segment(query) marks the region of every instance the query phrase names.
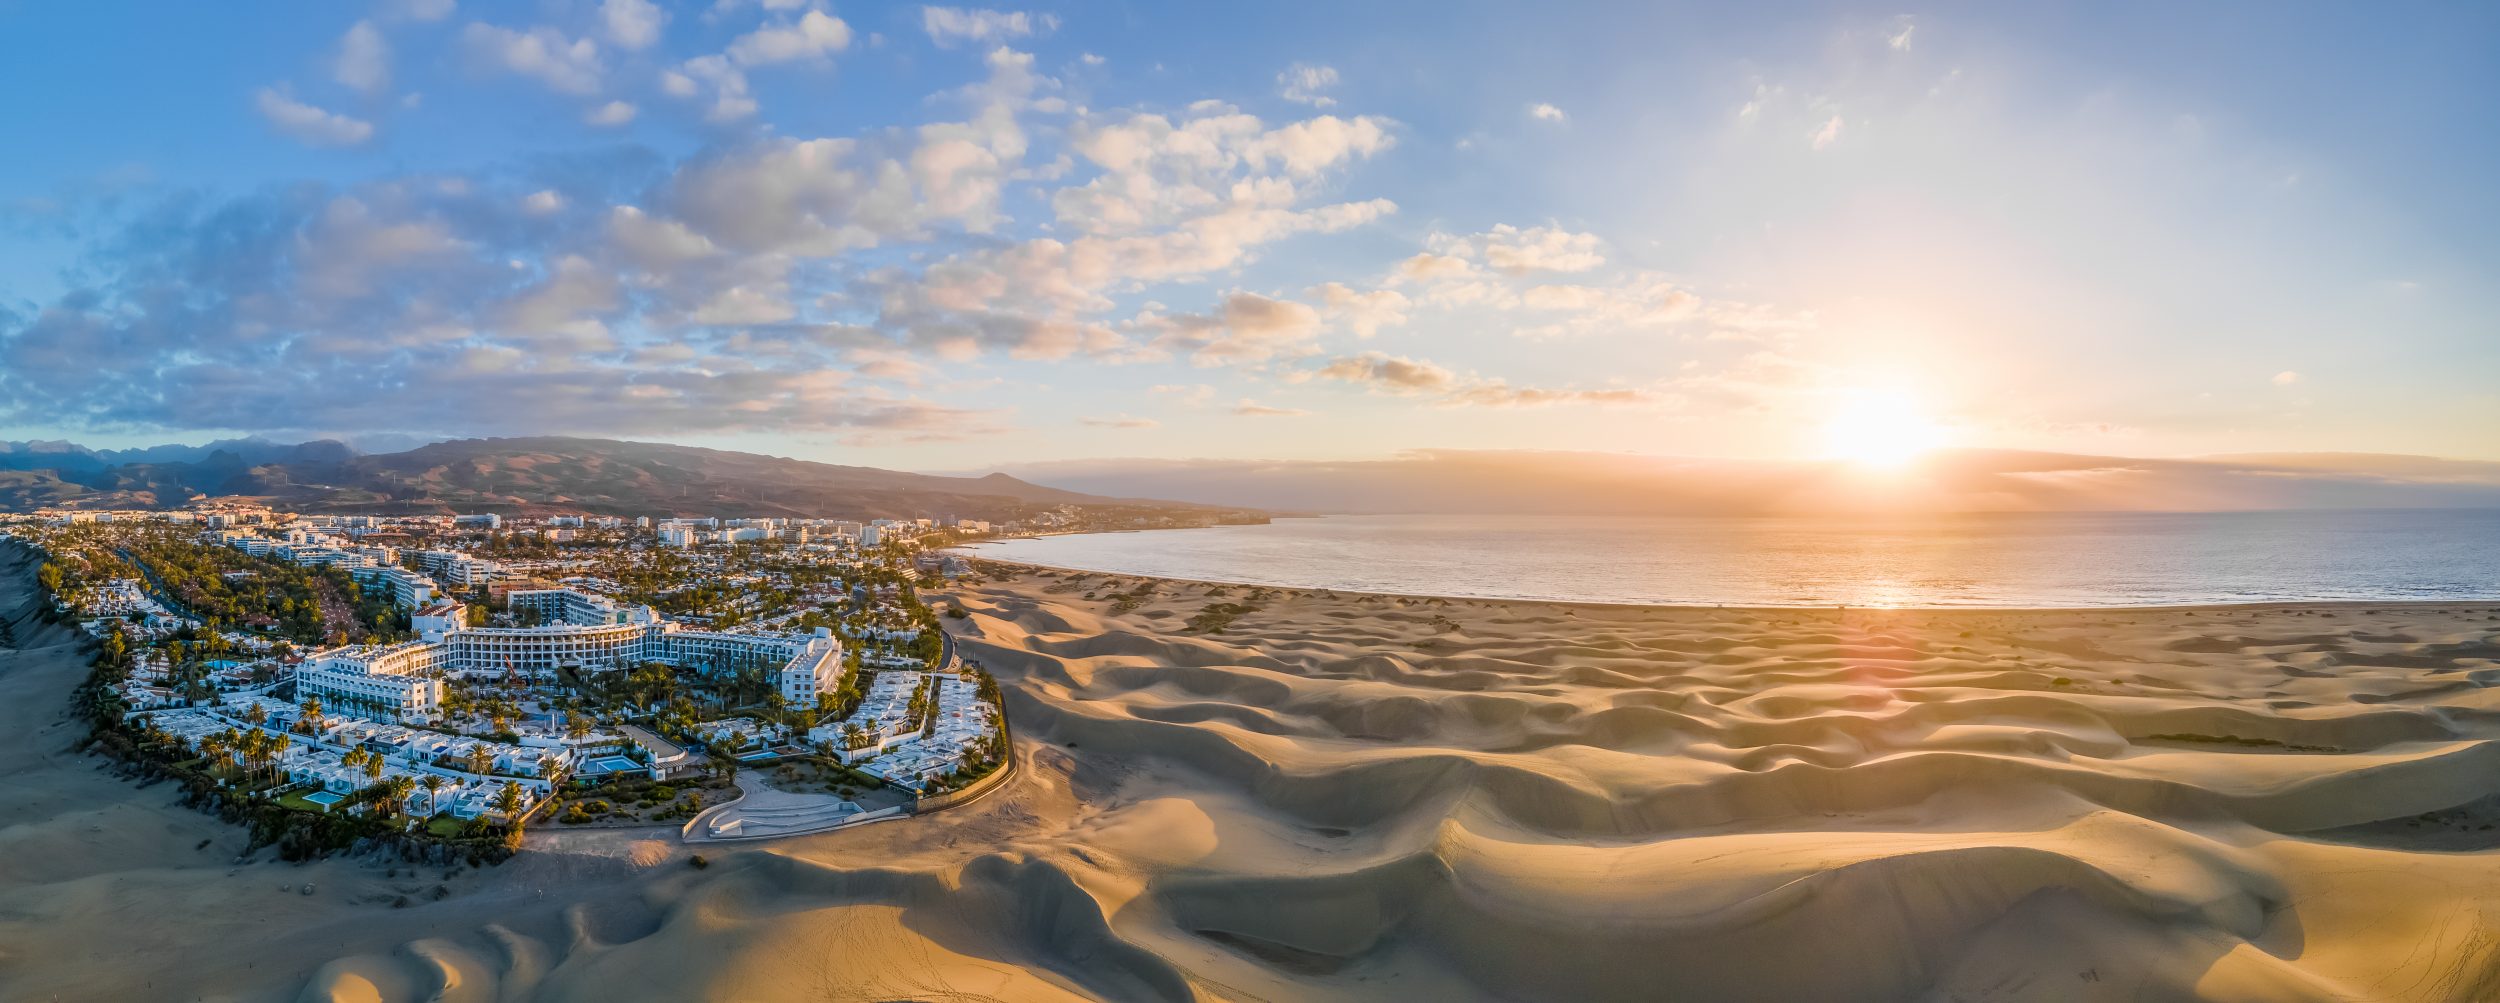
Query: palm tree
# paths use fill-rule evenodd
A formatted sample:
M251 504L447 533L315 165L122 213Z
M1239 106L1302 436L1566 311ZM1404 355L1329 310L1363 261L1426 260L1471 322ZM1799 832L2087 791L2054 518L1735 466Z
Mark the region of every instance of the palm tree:
M424 777L423 785L427 793L428 816L439 813L439 791L445 781L439 775L428 774Z
M523 800L522 787L515 781L507 781L498 794L494 802L497 810L505 814L513 828L517 830L521 827L521 821L518 816Z
M378 800L388 807L389 813L398 814L404 812L406 800L416 785L413 779L403 775L396 775L381 783Z
M482 775L486 774L492 766L494 755L482 745L473 745L467 755L467 761L470 772Z
M278 761L288 750L293 742L290 735L280 732L269 741L268 752L269 765L274 769Z
M247 777L257 771L258 764L266 748L267 737L256 729L243 734L236 747L241 753L242 765Z
M301 721L306 734L316 734L320 731L323 718L323 704L317 695L309 695L303 700Z
M370 755L364 759L362 764L364 772L369 779L379 779L385 768L385 763L382 756L376 755Z
M245 710L243 717L246 722L256 727L264 723L267 718L267 712L264 706L258 703L254 703Z

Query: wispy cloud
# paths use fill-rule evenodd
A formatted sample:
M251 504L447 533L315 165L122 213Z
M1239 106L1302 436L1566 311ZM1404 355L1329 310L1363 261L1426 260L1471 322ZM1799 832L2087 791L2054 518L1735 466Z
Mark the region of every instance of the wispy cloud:
M1296 63L1277 75L1279 94L1287 100L1323 108L1335 105L1337 100L1324 93L1339 83L1339 72L1330 66Z
M256 106L261 115L282 133L314 146L351 146L363 143L374 135L374 127L368 122L344 114L333 112L296 100L276 88L263 88L256 94Z
M935 6L924 6L922 10L922 28L933 42L943 48L965 43L993 44L1055 30L1059 23L1056 15L1037 15L1026 12Z
M1265 405L1244 397L1233 409L1233 413L1240 416L1255 417L1289 417L1308 416L1311 412L1303 409Z

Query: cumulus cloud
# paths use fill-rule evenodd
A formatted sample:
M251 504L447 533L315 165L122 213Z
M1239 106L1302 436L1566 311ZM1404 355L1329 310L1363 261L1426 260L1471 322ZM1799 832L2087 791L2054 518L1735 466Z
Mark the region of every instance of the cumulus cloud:
M379 29L370 20L360 20L350 27L341 39L338 52L333 62L333 78L343 85L368 93L377 92L389 86L391 53L388 43Z
M1390 123L1379 118L1322 116L1271 128L1256 117L1217 107L1176 121L1164 115L1145 114L1081 123L1072 136L1073 153L1101 173L1084 185L1062 189L1052 199L1053 212L1062 223L1093 233L1118 233L1165 226L1193 217L1222 212L1253 214L1294 204L1305 195L1308 180L1389 149L1395 142Z
M662 77L662 90L673 96L689 98L697 96L708 86L713 93L713 103L706 113L708 119L718 122L736 121L754 115L759 107L751 95L748 81L743 72L725 55L709 55L686 61L679 69L666 72Z
M2275 386L2291 386L2299 383L2302 378L2299 372L2286 370L2277 373L2270 379Z
M601 0L600 15L602 27L609 40L621 49L635 51L647 48L659 41L668 14L649 0Z
M852 31L846 21L817 10L810 10L793 22L762 27L735 39L726 50L728 57L740 65L757 66L823 57L847 49L852 39Z
M590 125L606 127L620 126L632 122L638 113L637 106L621 100L613 100L596 107L585 114L584 121Z
M1312 374L1318 378L1354 383L1385 392L1400 394L1411 394L1446 391L1456 385L1458 379L1451 371L1435 364L1376 352L1368 352L1360 355L1336 358Z
M1268 122L1215 102L1162 113L1072 107L1027 54L997 48L983 58L988 77L933 98L961 114L845 135L748 134L686 156L524 183L509 172L428 172L341 186L302 182L231 200L175 200L95 239L97 269L50 304L0 312L0 421L122 429L411 430L406 400L424 400L422 433L567 432L630 434L789 430L915 437L972 434L995 426L992 414L903 396L947 363L994 352L1019 358L1182 359L1201 365L1259 365L1317 355L1324 336L1366 336L1404 321L1413 304L1402 291L1320 281L1301 297L1206 290L1288 238L1363 228L1397 211L1386 198L1328 199L1343 173L1396 143L1396 123L1363 115ZM609 28L589 21L598 43L545 29L465 25L454 44L484 68L526 75L556 90L599 92ZM312 142L346 145L371 139L372 127L269 89L260 102L274 126ZM726 51L675 64L662 89L717 101L745 100L740 60ZM1032 184L1051 214L1005 234L1007 185ZM775 25L834 51L811 6ZM634 106L599 96L581 113L593 124L630 120ZM1211 386L1183 384L1170 393L1181 406L1222 407ZM755 38L743 55L769 62L794 49Z
M524 32L474 21L465 27L461 40L473 59L488 67L535 79L558 92L585 95L597 92L603 72L596 44L588 39L569 39L552 27L540 26Z
M1586 272L1604 264L1603 241L1594 234L1546 226L1522 228L1509 224L1500 224L1484 232L1465 236L1435 234L1427 243L1437 255L1410 259L1403 270L1412 277L1456 277L1466 270L1436 258L1455 258L1462 262L1480 262L1494 270L1516 276L1542 272Z
M1358 291L1341 283L1330 282L1309 291L1319 302L1323 315L1364 338L1373 337L1382 327L1403 325L1408 321L1407 311L1412 305L1408 298L1395 290Z
M1567 120L1567 114L1561 109L1553 104L1540 102L1528 106L1528 114L1536 120L1560 123Z
M1319 312L1305 304L1238 291L1225 297L1216 310L1206 314L1161 314L1150 312L1138 319L1138 327L1155 333L1154 347L1186 356L1195 364L1203 366L1262 361L1302 346L1320 332Z
M1475 267L1467 258L1457 255L1422 252L1401 261L1396 270L1402 278L1418 281L1433 281L1464 278L1475 274Z
M1277 79L1280 95L1288 100L1323 108L1333 106L1337 101L1323 93L1340 82L1338 71L1330 66L1296 63L1279 73Z
M298 101L274 88L263 88L256 95L256 106L260 114L280 132L311 145L322 146L353 146L364 142L374 135L374 127L368 122Z
M932 41L940 47L950 47L963 42L991 44L1055 30L1059 23L1055 15L1035 15L1025 12L933 6L923 6L922 11L922 27Z

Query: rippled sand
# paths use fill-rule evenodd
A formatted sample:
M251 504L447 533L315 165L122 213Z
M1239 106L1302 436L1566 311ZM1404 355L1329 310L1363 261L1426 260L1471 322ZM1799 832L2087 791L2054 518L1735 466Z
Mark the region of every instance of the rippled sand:
M2485 686L2500 675L2500 606L2269 607L2139 612L1845 612L1629 608L1275 593L1217 634L1188 632L1186 620L1249 591L1170 582L1114 615L1139 580L1028 575L966 590L965 652L1000 673L1027 767L1007 791L955 814L759 845L691 869L685 847L616 833L550 832L514 865L452 878L447 897L394 908L381 864L231 865L240 835L115 778L16 727L73 674L43 649L0 657L0 792L40 803L0 828L0 998L735 1000L1049 999L2474 1000L2500 998L2500 722ZM277 887L318 880L312 897Z

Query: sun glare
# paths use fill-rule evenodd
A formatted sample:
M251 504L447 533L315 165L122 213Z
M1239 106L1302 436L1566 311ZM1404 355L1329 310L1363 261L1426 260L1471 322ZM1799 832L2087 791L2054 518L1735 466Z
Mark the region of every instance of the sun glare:
M1897 391L1867 390L1848 392L1840 397L1824 429L1825 456L1867 466L1889 468L1901 466L1944 444L1944 429L1924 413L1910 395Z

